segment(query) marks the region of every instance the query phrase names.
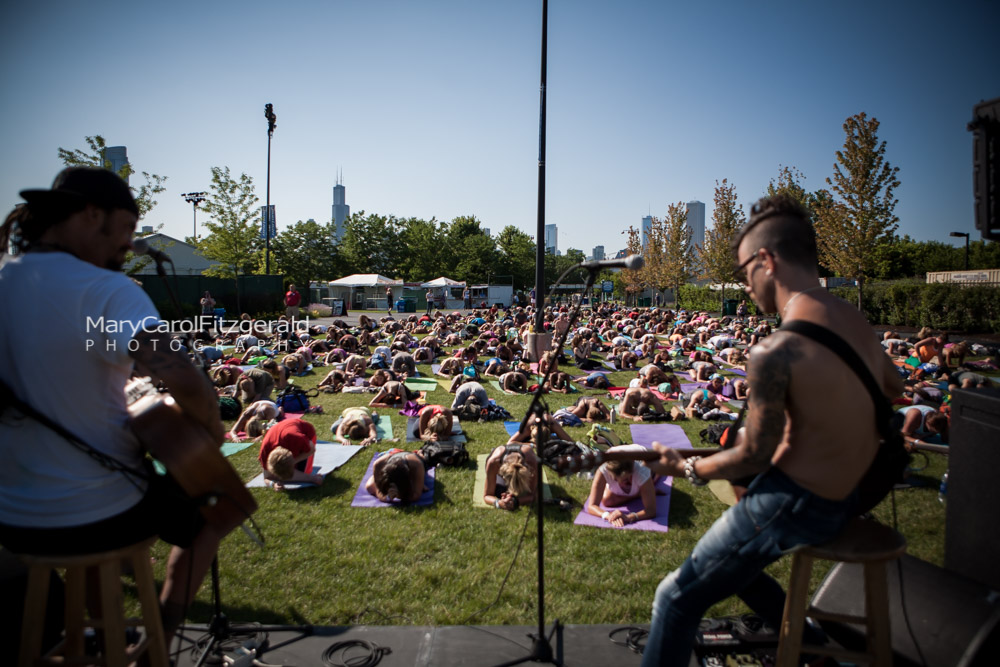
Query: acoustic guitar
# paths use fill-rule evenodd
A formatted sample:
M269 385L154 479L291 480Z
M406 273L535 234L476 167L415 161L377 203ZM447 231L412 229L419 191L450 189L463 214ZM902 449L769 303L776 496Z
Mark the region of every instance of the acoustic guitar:
M131 429L148 452L166 468L189 497L201 501L201 512L208 523L225 534L240 525L256 511L257 503L231 465L221 453L220 446L202 426L184 414L181 408L170 394L159 392L149 378L136 378L125 386Z
M621 451L593 452L558 457L551 466L560 476L595 469L606 461L625 460L656 461L660 459L660 454L652 449L645 449L641 451ZM712 447L703 448L673 448L682 456L707 456L719 452L722 448Z

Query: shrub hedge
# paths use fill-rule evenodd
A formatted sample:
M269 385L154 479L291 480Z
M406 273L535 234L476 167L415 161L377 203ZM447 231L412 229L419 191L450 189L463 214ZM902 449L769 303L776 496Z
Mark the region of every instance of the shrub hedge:
M933 328L973 333L1000 332L1000 286L971 285L967 286L946 283L920 284L909 282L890 282L865 285L862 296L862 310L871 323L893 326L929 326ZM858 301L855 287L838 287L830 291L852 303Z

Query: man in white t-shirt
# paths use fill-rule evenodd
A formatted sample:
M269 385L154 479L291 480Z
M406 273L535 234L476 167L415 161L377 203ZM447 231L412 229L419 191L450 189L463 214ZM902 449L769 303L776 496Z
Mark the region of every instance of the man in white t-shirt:
M208 379L181 351L171 349L169 333L155 331L159 316L147 294L120 270L132 243L139 211L126 183L111 171L74 166L59 173L51 189L21 191L28 203L15 209L0 228L0 318L7 332L0 339L0 379L26 407L6 409L0 423L0 454L6 464L0 468L0 543L15 553L62 554L97 552L126 546L157 534L173 544L161 593L161 611L168 638L184 618L184 602L193 600L223 534L203 521L196 508L180 508L175 498L164 498L162 485L129 471L143 471L143 450L128 426L127 404L123 389L134 368L164 382L183 411L221 444L224 435L217 398ZM118 461L127 471L109 467L78 447L88 447ZM86 445L75 445L54 429L59 425ZM12 238L20 254L3 256ZM26 416L29 407L42 416Z

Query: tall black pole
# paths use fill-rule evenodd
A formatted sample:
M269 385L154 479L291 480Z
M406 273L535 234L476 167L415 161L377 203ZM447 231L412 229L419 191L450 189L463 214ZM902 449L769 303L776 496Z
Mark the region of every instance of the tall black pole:
M269 252L270 245L269 242L271 230L270 213L270 199L269 195L270 179L271 140L272 134L269 130L268 135L267 177L266 180L266 204L264 218L265 240L265 273L270 276L269 261L270 257Z
M969 269L969 250L970 236L967 232L965 235L965 270L968 271Z
M545 246L544 236L545 228L545 171L546 149L546 91L547 69L547 12L548 0L543 0L542 17L541 64L540 77L540 104L537 213L535 291L536 299L535 332L541 335L544 331L543 304L544 300L545 274L544 276ZM541 530L541 522L538 529Z
M540 335L544 332L543 309L545 290L544 265L545 189L546 129L547 32L547 12L548 0L543 0L540 83L540 102L537 229L538 241L536 252L536 297L535 332ZM536 440L536 451L539 457L539 463L536 471L537 483L537 535L538 607L538 641L544 642L545 634L544 591L544 515L542 499L541 443ZM544 656L547 661L551 661L551 654ZM542 433L541 423L537 432ZM545 647L549 648L546 642Z

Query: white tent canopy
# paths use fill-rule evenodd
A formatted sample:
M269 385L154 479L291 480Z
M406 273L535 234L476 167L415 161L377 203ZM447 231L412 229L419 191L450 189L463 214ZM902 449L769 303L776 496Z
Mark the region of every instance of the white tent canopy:
M455 287L463 287L467 284L463 281L455 281L442 276L438 278L420 285L421 288L432 288Z
M348 276L329 282L329 286L340 287L371 287L401 285L402 281L390 279L380 274L353 274Z

